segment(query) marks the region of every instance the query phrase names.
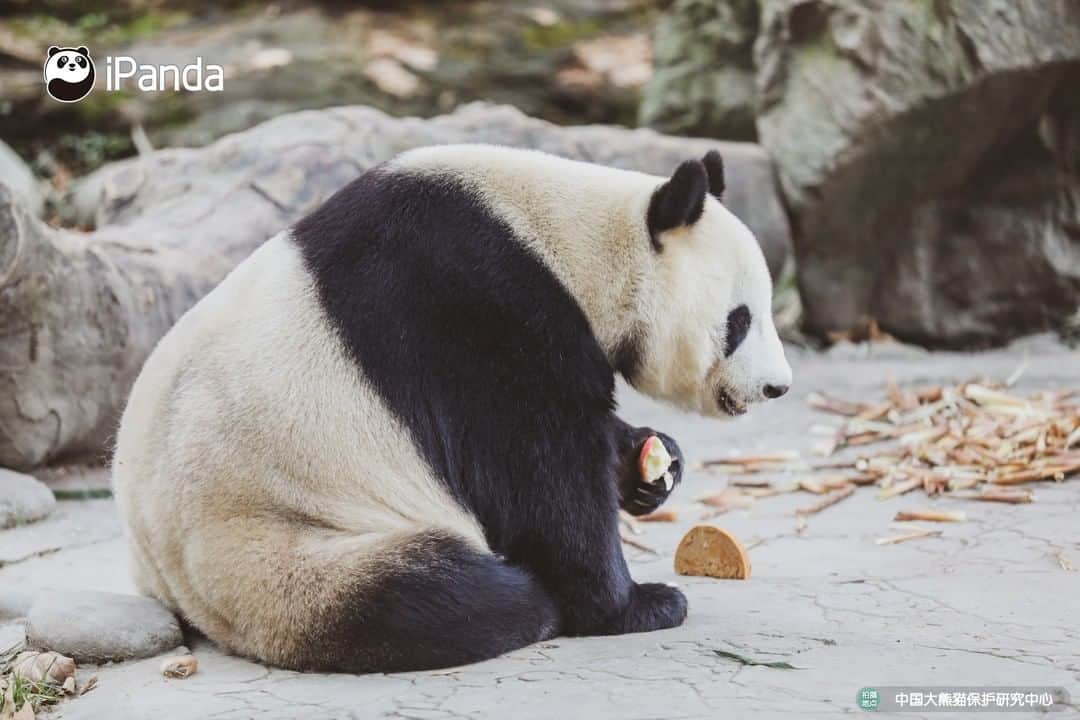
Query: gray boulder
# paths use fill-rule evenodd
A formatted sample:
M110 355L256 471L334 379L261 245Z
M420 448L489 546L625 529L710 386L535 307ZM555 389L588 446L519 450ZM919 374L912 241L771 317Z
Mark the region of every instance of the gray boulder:
M759 0L676 0L659 19L654 36L654 73L643 90L639 112L639 123L664 132L752 141L756 137L755 118L756 95L753 44L757 36L760 10Z
M30 647L56 651L73 658L80 663L97 663L149 657L174 649L184 642L176 616L158 602L149 598L100 592L42 592L36 596L29 613L27 628L27 642Z
M52 512L55 507L56 501L52 491L45 485L33 477L20 473L0 468L0 530L22 524L42 519Z
M0 588L0 622L18 619L26 617L31 606L34 595L32 591L14 587Z
M23 204L32 215L40 215L44 205L44 198L34 174L13 149L0 139L0 178Z
M840 0L765 0L761 34L755 47L760 108L758 134L777 164L783 193L795 219L795 247L807 328L817 334L849 328L868 315L895 337L929 346L966 346L1002 343L1017 335L1062 326L1080 305L1080 39L1080 3L1037 0L945 0L929 3Z

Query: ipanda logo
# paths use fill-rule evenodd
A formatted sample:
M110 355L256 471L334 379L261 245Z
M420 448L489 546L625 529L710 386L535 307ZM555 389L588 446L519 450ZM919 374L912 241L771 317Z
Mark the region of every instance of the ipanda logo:
M140 64L130 56L106 56L106 91L125 90L125 81L134 78L135 88L141 91L202 91L219 92L223 90L224 71L221 65L203 63L202 57L196 57L194 63L185 66ZM48 94L58 101L67 103L79 101L87 96L95 85L95 65L86 46L76 48L51 46L44 65L44 80Z
M48 94L60 102L74 102L82 99L92 90L95 78L95 67L86 47L66 48L50 46L44 68L44 79Z

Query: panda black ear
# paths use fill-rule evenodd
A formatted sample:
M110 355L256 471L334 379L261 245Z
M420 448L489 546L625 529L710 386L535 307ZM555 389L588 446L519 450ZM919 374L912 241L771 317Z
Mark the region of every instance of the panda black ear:
M76 52L85 56L88 56L88 49L84 46L78 46L80 47L76 48Z
M711 150L704 157L702 162L707 172L708 178L709 191L717 200L722 200L722 196L725 190L725 184L724 169L722 157L719 152L715 150Z
M58 46L50 46L48 50L48 55L50 58L58 52L61 50Z
M659 238L661 232L691 225L699 219L703 211L709 181L705 166L699 160L689 160L680 164L671 178L657 189L652 195L647 214L647 224L652 244L657 251L663 250Z

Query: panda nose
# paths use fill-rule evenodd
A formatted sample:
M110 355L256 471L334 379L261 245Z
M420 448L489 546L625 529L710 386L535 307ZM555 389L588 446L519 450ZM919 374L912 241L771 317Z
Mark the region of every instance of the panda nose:
M780 385L766 384L763 389L763 393L767 399L775 399L781 397L788 391L789 387L788 385Z

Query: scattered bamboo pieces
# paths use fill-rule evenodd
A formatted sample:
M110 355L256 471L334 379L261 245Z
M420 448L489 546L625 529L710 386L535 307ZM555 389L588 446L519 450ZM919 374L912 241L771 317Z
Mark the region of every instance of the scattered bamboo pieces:
M636 518L638 522L676 522L678 519L678 512L671 508L661 508L648 514L640 516Z
M619 509L619 517L620 529L624 529L634 535L641 535L645 530L640 526L638 518L635 517L626 511Z
M799 459L799 453L795 451L782 451L782 452L758 455L734 456L719 459L707 460L702 463L705 467L720 465L726 465L748 467L763 465L788 463Z
M1034 498L1034 493L1027 489L1008 489L991 488L977 493L950 493L951 497L971 500L993 502L1012 504L1027 504L1033 502Z
M847 476L848 483L879 485L879 498L887 499L921 489L928 495L954 495L957 491L976 490L982 485L1007 487L1036 482L1062 481L1080 472L1080 422L1080 409L1073 391L1045 391L1026 398L1006 392L1009 383L1001 387L983 379L947 387L938 386L905 390L890 380L886 384L886 403L849 402L813 392L807 400L812 407L846 418L840 425L831 426L826 455L850 447L884 445L878 453L866 452L852 461L838 460L813 464L810 471L812 476L800 481L802 489L823 488L822 480L812 473L858 472ZM976 499L1010 503L1031 502L1031 495L991 492L989 488ZM1012 384L1024 370L1022 366L1009 378ZM815 435L830 429L815 427Z
M880 545L890 545L928 537L940 536L943 530L930 528L920 528L904 534L875 539L875 544Z
M705 493L695 497L696 502L707 506L713 509L712 516L718 515L733 509L742 509L750 507L753 503L754 497L748 493L738 488L727 488L722 490Z
M620 535L622 543L644 552L659 556L660 552L654 548L640 541L628 534L624 531L620 529Z
M879 500L887 499L910 492L923 485L923 480L920 478L914 478L895 484L890 484L879 492L877 496Z
M855 485L848 485L827 495L817 502L808 506L796 509L796 515L807 515L816 514L854 494L856 487Z
M966 522L966 514L961 511L950 511L917 510L913 511L898 511L893 520L899 522L921 521L930 522Z
M1080 475L1080 391L1052 389L1024 397L1010 390L1026 369L1025 362L1002 385L982 378L949 386L902 387L890 379L885 382L884 399L857 403L818 392L808 395L809 406L833 416L832 422L813 425L808 433L816 439L813 452L825 458L810 462L791 452L737 456L706 461L700 466L729 476L728 489L697 498L717 514L750 500L798 490L819 496L818 501L794 511L800 522L796 532L806 527L805 519L851 496L859 486L876 486L878 499L886 500L921 491L924 495L1009 504L1030 504L1036 497L1027 486L1038 482L1061 482ZM915 510L897 512L896 522L965 523L967 514L957 511ZM924 528L876 541L883 546L940 534L941 530ZM790 484L780 484L769 474L791 476ZM837 455L843 450L858 449L852 456Z

